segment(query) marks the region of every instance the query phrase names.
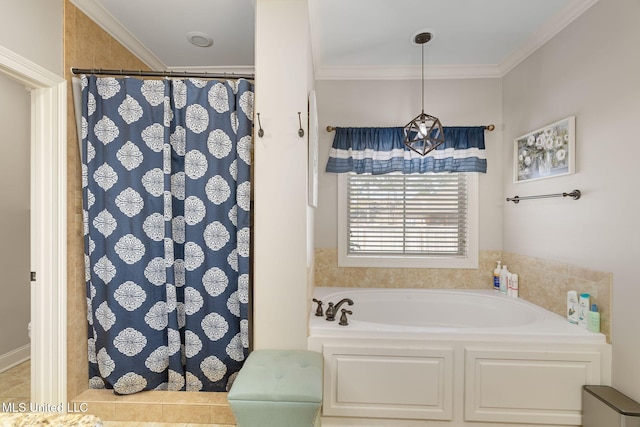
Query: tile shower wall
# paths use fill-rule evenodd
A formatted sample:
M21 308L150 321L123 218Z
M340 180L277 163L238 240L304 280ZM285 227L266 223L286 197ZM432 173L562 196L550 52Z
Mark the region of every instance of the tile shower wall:
M70 68L139 69L147 70L147 66L129 52L125 48L67 0L64 2L64 67L68 83L67 100L68 111L67 116L67 184L68 188L67 205L67 265L68 271L67 294L67 344L68 365L67 380L67 395L70 400L88 388L87 371L88 367L87 343L86 295L84 273L84 252L80 156L77 138L75 115L73 109Z
M338 257L337 248L316 248L315 253L315 285L326 287L430 288L473 289L491 289L493 285L492 274L498 259L507 265L509 270L519 275L519 296L524 299L562 316L566 316L566 295L568 290L575 290L579 293L588 292L601 311L601 331L609 338L610 329L612 273L596 271L556 262L500 251L481 250L479 254L479 269L411 269L339 267L337 261Z

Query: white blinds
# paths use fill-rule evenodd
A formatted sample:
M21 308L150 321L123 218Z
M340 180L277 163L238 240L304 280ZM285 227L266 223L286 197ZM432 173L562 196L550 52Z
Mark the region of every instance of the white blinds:
M467 173L447 173L412 175L393 174L381 175L357 175L351 172L348 177L347 192L348 254L356 255L466 256L467 243L467 206L468 200Z

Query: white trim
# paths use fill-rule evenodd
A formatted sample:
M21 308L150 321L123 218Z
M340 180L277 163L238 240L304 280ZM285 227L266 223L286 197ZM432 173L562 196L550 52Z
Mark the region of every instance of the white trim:
M127 49L140 59L153 70L163 70L167 67L162 61L128 30L96 0L70 0L77 8L102 28L110 35Z
M66 256L67 221L66 208L66 80L5 48L0 45L0 72L31 89L31 271L37 272L37 282L31 282L31 360L31 402L56 404L66 403L67 374L66 329L67 303L66 296L67 261Z
M30 343L25 345L1 355L0 356L0 373L4 372L16 366L21 363L30 359L31 349Z
M347 254L347 173L338 173L338 207L337 211L338 217L338 267L370 267L393 268L441 268L478 269L479 202L479 192L478 173L468 172L468 211L467 224L468 228L467 245L467 256L443 258L437 257L383 256L360 256Z
M421 79L421 66L321 66L316 69L315 75L317 80L417 80ZM484 78L500 78L502 75L497 65L438 65L425 66L425 79L461 79Z

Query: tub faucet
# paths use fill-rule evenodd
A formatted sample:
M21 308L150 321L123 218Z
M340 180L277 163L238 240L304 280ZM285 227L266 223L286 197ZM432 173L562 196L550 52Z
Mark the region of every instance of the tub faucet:
M345 298L341 300L336 304L335 305L331 302L328 303L328 306L325 312L327 321L334 321L337 313L339 309L342 304L347 303L348 305L352 305L354 304L352 300L348 298Z

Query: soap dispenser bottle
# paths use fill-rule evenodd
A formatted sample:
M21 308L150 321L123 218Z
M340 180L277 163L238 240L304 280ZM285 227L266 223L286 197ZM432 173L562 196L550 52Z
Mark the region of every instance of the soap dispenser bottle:
M504 294L507 294L508 288L508 282L510 273L508 270L506 265L503 265L502 268L500 276L500 292Z
M568 291L567 296L567 318L569 322L574 324L578 324L578 318L579 306L578 295L576 291Z
M513 274L510 274L508 291L508 295L515 298L518 298L519 289L518 280L518 275L515 273L511 273Z
M579 297L579 304L578 325L586 330L588 327L588 319L589 311L591 306L590 301L590 295L587 293L581 293Z
M501 266L501 261L497 261L497 266L493 271L493 288L498 291L500 290L500 286Z

